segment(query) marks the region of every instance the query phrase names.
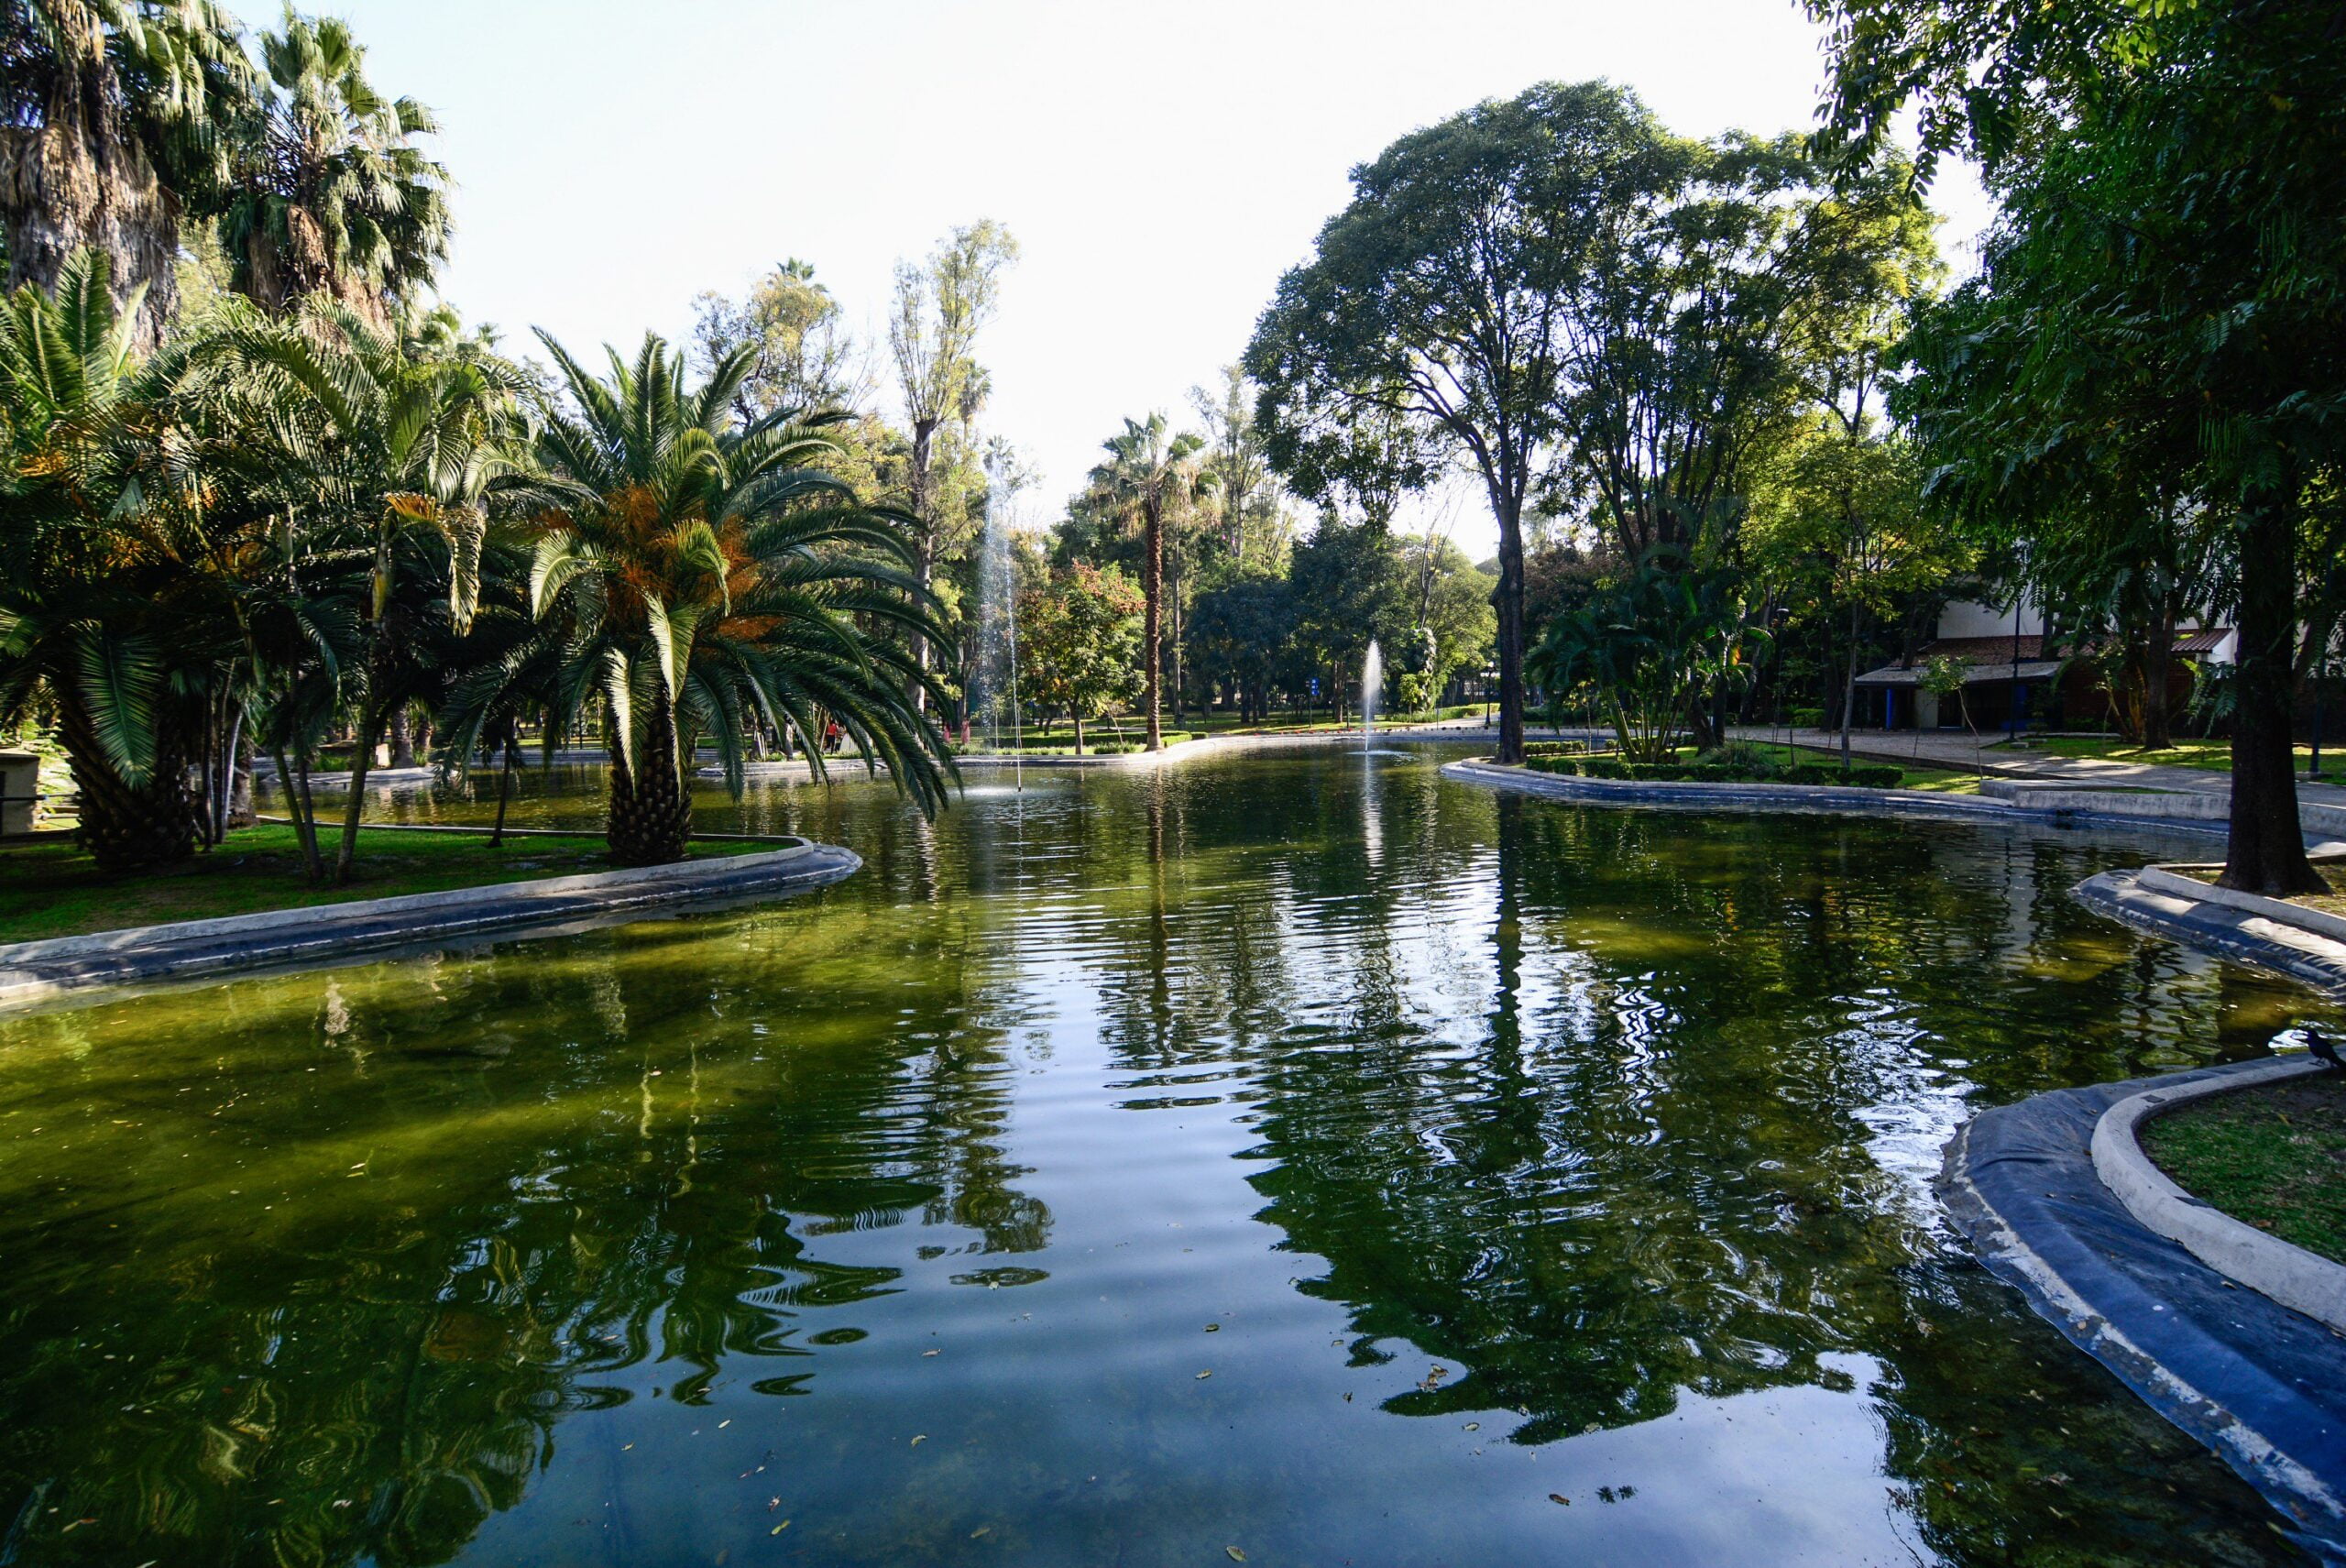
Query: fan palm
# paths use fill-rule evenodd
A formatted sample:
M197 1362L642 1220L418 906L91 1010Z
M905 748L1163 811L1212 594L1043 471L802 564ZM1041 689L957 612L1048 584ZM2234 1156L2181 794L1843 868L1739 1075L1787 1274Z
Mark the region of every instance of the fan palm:
M365 76L363 49L343 21L288 14L282 33L259 35L268 87L240 132L236 190L221 220L220 236L237 291L274 310L314 294L330 294L385 328L391 319L389 304L411 297L446 255L449 226L446 170L416 148L413 138L439 128L429 110L412 99L382 97Z
M1197 457L1204 443L1194 433L1170 434L1164 414L1152 412L1144 422L1126 419L1124 431L1103 444L1110 456L1091 472L1093 490L1112 507L1138 521L1143 536L1143 588L1145 602L1144 663L1147 742L1150 751L1162 750L1160 720L1161 617L1164 583L1164 532L1168 516L1185 500L1195 482Z
M868 762L879 762L928 812L940 805L951 766L941 736L917 704L942 694L907 646L912 637L943 641L930 598L915 583L906 516L866 506L824 466L843 455L821 427L784 411L735 428L728 411L755 356L751 346L723 356L698 387L687 386L684 356L649 334L631 363L611 351L609 377L598 378L544 333L570 405L549 415L536 444L535 544L527 593L540 633L462 685L446 718L452 751L477 747L500 696L526 685L555 693L556 718L566 727L599 703L611 759L607 833L615 859L635 865L682 859L692 829L686 768L702 739L714 744L729 788L739 795L749 740L761 725L795 732L819 773L827 722L838 722Z
M209 0L0 0L0 221L5 223L10 286L56 287L73 251L93 245L105 252L118 302L138 291L131 341L144 352L158 346L173 312L180 225L184 214L207 211L226 179L226 141L220 129L248 104L252 71L231 16Z

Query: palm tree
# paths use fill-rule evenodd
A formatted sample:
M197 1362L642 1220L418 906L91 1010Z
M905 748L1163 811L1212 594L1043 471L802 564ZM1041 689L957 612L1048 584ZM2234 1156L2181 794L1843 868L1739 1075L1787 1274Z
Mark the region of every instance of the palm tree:
M521 371L472 341L449 353L385 331L347 305L317 302L294 319L249 321L222 342L258 403L251 425L267 435L247 455L291 516L300 516L316 571L360 579L351 656L340 672L356 718L356 753L334 875L344 882L352 875L366 775L387 718L400 705L434 693L440 676L423 654L438 641L465 633L480 598L480 562L488 529L484 492L508 468L501 444L519 427Z
M245 112L253 75L232 17L211 0L0 0L0 223L5 223L9 285L56 289L69 258L85 245L103 250L117 303L138 297L130 343L143 353L159 346L175 304L174 269L182 219L209 211L228 175L224 126Z
M127 871L183 859L194 850L198 800L186 785L187 768L234 648L233 622L206 561L215 554L203 483L165 404L177 360L142 366L131 349L142 302L138 290L117 310L104 254L87 247L66 259L53 296L27 284L0 307L0 492L8 526L0 532L0 720L17 720L40 705L53 707L78 794L82 839L101 866Z
M1168 513L1178 508L1192 489L1196 455L1203 446L1202 439L1189 432L1169 436L1168 422L1162 412L1152 412L1145 422L1125 419L1125 431L1103 444L1110 457L1091 471L1091 483L1096 494L1128 518L1137 517L1143 532L1143 588L1146 604L1144 644L1145 693L1148 750L1162 751L1160 718L1160 633L1164 577L1164 525Z
M687 386L685 356L649 334L631 363L610 350L608 378L592 374L543 332L570 404L548 414L535 448L540 473L525 498L538 509L527 596L543 635L454 699L445 724L452 747L477 745L495 692L532 684L558 693L558 717L568 725L599 702L611 758L607 833L614 858L627 864L665 863L684 857L692 827L686 768L702 738L714 742L730 791L740 794L745 750L759 725L795 731L819 774L827 720L839 722L868 763L878 762L929 813L941 805L951 767L942 737L918 704L943 696L907 640L945 641L915 571L909 516L864 505L824 467L842 452L821 430L829 416L801 423L789 410L734 427L728 411L756 355L751 345L721 356L700 387Z
M363 49L343 21L289 15L282 33L259 35L268 85L240 129L235 192L221 219L220 234L236 289L265 306L279 310L314 294L329 294L386 330L393 318L389 306L411 299L446 254L449 231L446 170L416 148L413 138L439 129L429 110L411 98L383 98L365 77Z

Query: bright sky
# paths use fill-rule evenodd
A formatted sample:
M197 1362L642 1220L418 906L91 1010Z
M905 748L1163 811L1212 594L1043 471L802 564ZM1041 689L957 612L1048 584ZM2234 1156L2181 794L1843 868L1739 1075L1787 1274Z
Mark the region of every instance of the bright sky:
M457 179L455 249L444 291L473 320L498 323L516 349L542 324L575 349L637 342L647 326L681 338L698 291L737 292L785 256L809 259L865 335L882 332L893 262L924 255L948 227L990 215L1008 225L1024 250L980 349L996 386L985 423L1029 453L1047 510L1077 486L1122 417L1158 409L1188 418L1188 391L1237 356L1277 280L1348 196L1347 170L1409 130L1540 80L1609 79L1630 85L1678 132L1776 131L1812 122L1821 72L1818 32L1791 0L1185 0L1179 5L1035 0L326 0L356 26L378 88L423 99L444 122L438 152ZM1961 175L1939 192L1950 251L1967 247L1989 213L1976 182ZM1479 557L1492 546L1489 522L1463 507L1455 536ZM247 22L274 21L250 0Z

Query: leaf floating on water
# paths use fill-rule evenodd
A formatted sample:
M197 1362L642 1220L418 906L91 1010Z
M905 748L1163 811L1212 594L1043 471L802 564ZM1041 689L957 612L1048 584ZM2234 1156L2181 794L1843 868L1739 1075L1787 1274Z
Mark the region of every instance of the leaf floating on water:
M1221 1325L1217 1322L1208 1322L1204 1327L1204 1332L1219 1332Z
M784 1520L772 1528L770 1531L770 1536L778 1535L787 1529L792 1521L788 1519Z
M926 1440L926 1434L916 1434L911 1438L909 1446L915 1446Z
M940 1351L937 1349L929 1349L921 1353L923 1357L933 1357L940 1354Z
M980 1539L989 1534L991 1530L991 1525L980 1527L971 1532L970 1539L974 1540Z
M718 1422L718 1430L722 1430L728 1427L731 1424L731 1420L729 1419Z
M1237 1562L1246 1562L1246 1556L1244 1552L1234 1545L1225 1546L1225 1552L1229 1558Z
M1464 1430L1470 1432L1479 1431L1479 1422L1474 1422L1471 1421L1464 1424Z
M1196 1380L1203 1380L1211 1377L1212 1374L1210 1370L1202 1370L1196 1375Z
M1551 1502L1564 1506L1569 1506L1571 1500L1567 1497L1555 1493L1550 1493L1549 1498Z

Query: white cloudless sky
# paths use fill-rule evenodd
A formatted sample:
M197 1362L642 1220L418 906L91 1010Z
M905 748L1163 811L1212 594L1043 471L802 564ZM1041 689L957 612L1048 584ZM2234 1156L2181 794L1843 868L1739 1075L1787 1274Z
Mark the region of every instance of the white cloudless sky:
M541 325L575 349L637 343L647 327L681 339L699 291L739 292L784 257L811 260L861 334L882 333L893 262L925 254L949 227L989 215L1009 225L1024 250L979 349L995 384L985 426L1018 444L1039 471L1038 508L1056 510L1126 414L1189 414L1188 391L1237 356L1282 271L1304 258L1318 227L1348 199L1347 171L1409 130L1543 80L1606 79L1633 87L1673 130L1774 132L1812 124L1822 75L1820 32L1791 0L1265 0L1135 5L1105 0L326 0L359 31L378 88L422 99L444 122L436 150L456 179L455 250L442 290L472 320L497 323L516 349ZM1959 170L1936 194L1951 254L1966 250L1990 210L1975 181ZM1463 508L1456 536L1478 555L1489 550L1490 525Z

